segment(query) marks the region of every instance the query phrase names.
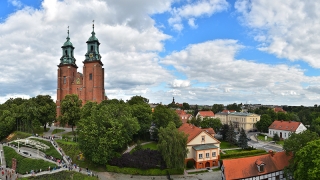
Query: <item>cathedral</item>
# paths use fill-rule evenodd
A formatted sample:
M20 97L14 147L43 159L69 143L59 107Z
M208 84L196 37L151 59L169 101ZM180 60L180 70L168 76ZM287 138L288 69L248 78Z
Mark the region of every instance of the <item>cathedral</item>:
M60 109L60 105L65 96L69 94L76 94L82 101L83 106L87 101L100 102L106 99L104 85L104 71L103 64L101 61L101 56L99 52L99 40L95 37L94 26L91 35L87 42L87 51L85 55L85 59L83 62L83 73L77 72L76 60L74 57L74 49L73 45L70 41L69 34L69 29L68 32L67 41L63 44L62 49L62 56L60 59L60 64L58 65L57 80L57 99L56 103L57 107L57 117L61 115Z

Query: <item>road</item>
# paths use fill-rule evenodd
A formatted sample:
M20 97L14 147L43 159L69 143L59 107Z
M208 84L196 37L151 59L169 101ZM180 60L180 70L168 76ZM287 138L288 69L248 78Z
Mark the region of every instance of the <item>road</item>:
M272 143L271 143L267 141L257 141L256 137L255 139L255 134L257 134L257 132L250 132L252 133L248 133L247 136L250 137L251 141L248 141L248 145L253 147L257 149L260 149L268 151L270 150L278 152L283 151L283 150L282 146Z

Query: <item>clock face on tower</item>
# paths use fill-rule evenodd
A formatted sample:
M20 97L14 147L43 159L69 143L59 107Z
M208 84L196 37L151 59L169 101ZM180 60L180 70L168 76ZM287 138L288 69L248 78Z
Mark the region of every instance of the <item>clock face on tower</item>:
M93 53L90 53L89 56L91 60L93 57Z

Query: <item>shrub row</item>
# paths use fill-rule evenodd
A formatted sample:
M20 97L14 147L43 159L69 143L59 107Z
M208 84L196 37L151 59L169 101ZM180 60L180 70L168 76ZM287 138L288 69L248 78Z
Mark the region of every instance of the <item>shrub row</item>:
M73 171L61 171L61 172L50 174L48 174L37 176L26 178L25 179L42 180L97 180L97 177L93 177L89 176L88 175Z
M56 166L56 164L52 163L42 160L38 160L34 159L26 158L20 155L13 149L9 147L5 146L3 148L6 161L6 165L11 168L12 166L12 158L15 158L17 161L17 167L16 171L21 174L25 174L26 172L30 172L30 170L37 170L42 169L43 171L48 169L49 165L52 168Z
M177 175L183 174L184 170L182 169L163 169L165 170L157 169L150 169L144 170L135 168L131 168L127 167L122 168L115 166L107 165L107 171L110 172L121 173L125 174L138 175L155 176L164 176L168 174L168 173L171 175Z
M221 159L234 158L241 157L252 156L264 154L268 153L264 150L251 150L251 151L235 152L236 153L225 154L221 154Z

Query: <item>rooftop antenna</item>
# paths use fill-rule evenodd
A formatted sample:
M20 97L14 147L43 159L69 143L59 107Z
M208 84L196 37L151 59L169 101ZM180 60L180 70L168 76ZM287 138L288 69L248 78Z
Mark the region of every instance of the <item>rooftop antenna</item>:
M92 28L93 26L93 33L94 31L94 20L92 21L93 23Z

